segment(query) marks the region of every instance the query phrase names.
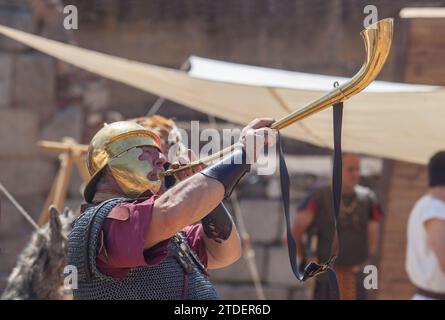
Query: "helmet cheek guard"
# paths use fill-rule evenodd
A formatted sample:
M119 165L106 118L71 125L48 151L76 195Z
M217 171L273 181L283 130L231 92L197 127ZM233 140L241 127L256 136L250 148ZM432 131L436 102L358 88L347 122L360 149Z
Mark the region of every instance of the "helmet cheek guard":
M131 198L137 198L143 193L149 190L154 194L158 193L162 185L162 182L157 175L158 179L156 180L149 180L148 175L156 169L147 161L139 160L139 158L144 151L140 148L134 147L108 162L108 166L117 183L125 195Z

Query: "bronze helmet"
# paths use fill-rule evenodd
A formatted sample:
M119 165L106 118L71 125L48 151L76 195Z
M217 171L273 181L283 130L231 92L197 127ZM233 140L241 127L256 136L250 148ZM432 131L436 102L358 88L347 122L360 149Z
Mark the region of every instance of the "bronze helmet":
M148 191L154 194L158 192L162 184L161 178L155 181L148 179L147 175L155 168L148 162L139 160L139 156L144 152L138 147L143 146L151 146L156 148L161 152L161 142L159 136L153 132L133 122L125 121L120 121L109 124L105 124L103 128L98 131L93 138L90 143L87 156L87 166L91 177L86 186L84 192L84 197L87 202L92 202L95 192L95 187L101 176L103 171L106 167L110 168L112 174L126 197L135 198Z

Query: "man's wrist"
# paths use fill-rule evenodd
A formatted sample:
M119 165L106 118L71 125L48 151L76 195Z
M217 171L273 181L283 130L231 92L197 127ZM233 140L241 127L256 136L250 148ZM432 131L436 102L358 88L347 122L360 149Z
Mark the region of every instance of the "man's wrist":
M236 148L233 152L228 155L218 162L206 168L199 173L203 174L203 175L214 179L218 181L223 184L225 191L225 198L229 197L231 193L240 180L246 173L250 171L251 165L247 163L245 150L241 148Z

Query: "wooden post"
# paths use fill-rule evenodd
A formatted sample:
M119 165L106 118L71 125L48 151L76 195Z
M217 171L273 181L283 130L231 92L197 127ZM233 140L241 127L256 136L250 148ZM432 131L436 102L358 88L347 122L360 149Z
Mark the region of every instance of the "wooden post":
M66 196L71 176L72 170L73 161L72 156L70 152L66 152L60 156L61 158L61 168L60 166L61 174L57 182L57 186L55 191L54 200L54 204L58 211L63 212L62 207L66 198Z
M49 216L49 206L53 204L61 213L63 210L63 206L65 201L74 163L77 167L84 183L88 182L90 175L83 160L84 156L88 150L88 146L79 144L74 140L70 138L64 138L62 142L45 141L41 141L37 144L46 151L61 153L59 156L60 164L58 173L54 181L49 194L46 200L38 221L38 225L41 226L48 222Z
M73 156L74 161L77 167L81 177L84 183L88 182L91 176L87 168L82 154L77 154L75 151L75 153Z

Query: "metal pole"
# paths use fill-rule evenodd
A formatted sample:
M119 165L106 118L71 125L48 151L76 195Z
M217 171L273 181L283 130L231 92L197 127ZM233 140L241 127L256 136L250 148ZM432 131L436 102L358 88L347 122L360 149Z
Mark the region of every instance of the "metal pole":
M244 221L242 217L241 210L238 199L236 191L233 191L231 197L230 196L233 209L240 232L241 237L243 246L243 255L248 265L255 287L257 295L259 300L264 300L266 299L259 275L258 269L254 260L255 254L251 244L251 239L245 227Z
M34 228L40 233L41 231L40 227L37 224L33 219L23 208L14 198L8 191L1 182L0 184L0 189L6 196L17 209L33 227Z

